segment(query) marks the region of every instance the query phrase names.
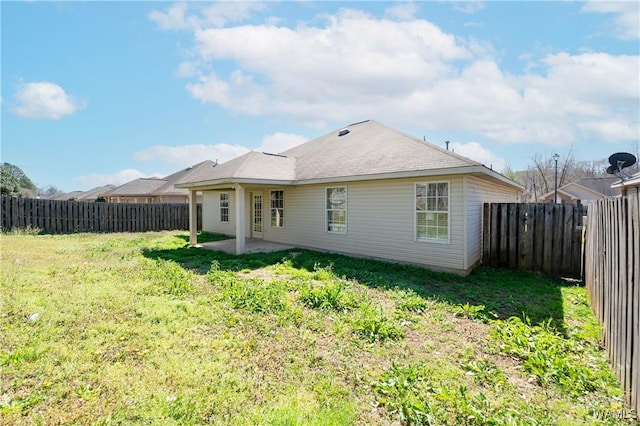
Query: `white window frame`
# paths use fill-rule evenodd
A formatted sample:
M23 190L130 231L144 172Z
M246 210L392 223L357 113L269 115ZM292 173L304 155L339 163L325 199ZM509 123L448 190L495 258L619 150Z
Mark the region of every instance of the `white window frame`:
M333 186L329 187L325 187L324 194L325 216L325 232L333 234L347 234L348 226L348 190L347 186ZM327 206L328 198L328 189L344 189L345 199L344 205L344 209L331 209ZM344 226L343 230L330 229L329 218L329 211L344 211Z
M219 195L220 218L220 222L223 223L229 223L230 219L230 197L229 192L220 192ZM223 206L223 195L226 195L226 206ZM226 220L224 220L223 208L224 209L226 210Z
M444 244L450 244L451 238L451 185L450 181L431 181L429 182L416 182L414 185L414 237L416 242L424 242ZM428 210L426 199L425 202L425 210L418 210L418 205L417 201L418 193L418 185L424 185L425 187L427 195L429 190L429 185L434 185L443 184L443 183L447 184L447 210ZM447 216L447 239L438 238L420 237L418 233L418 214L441 214L446 212Z
M270 197L269 199L270 203L269 223L271 228L284 228L284 223L285 201L285 191L282 189L273 189L269 191ZM273 204L274 199L272 194L275 192L282 192L282 207L274 207ZM282 213L280 216L280 223L276 223L274 226L274 213L279 209L281 209Z

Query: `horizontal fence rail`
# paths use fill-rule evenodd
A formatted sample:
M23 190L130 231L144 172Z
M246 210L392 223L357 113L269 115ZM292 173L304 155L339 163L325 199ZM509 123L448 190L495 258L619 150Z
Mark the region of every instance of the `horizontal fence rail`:
M138 232L168 230L189 230L189 204L173 204L163 203L147 204L65 201L1 196L1 207L0 228L4 230L32 228L52 233L91 232ZM198 204L198 229L202 229L202 206Z
M640 414L640 277L640 199L636 188L633 193L624 198L601 200L589 206L585 239L585 283L592 308L598 320L603 325L603 338L609 361L625 392L627 402L631 408Z
M483 264L490 266L514 268L527 271L535 271L557 276L581 278L582 254L582 228L586 207L581 205L538 203L485 203L483 214Z

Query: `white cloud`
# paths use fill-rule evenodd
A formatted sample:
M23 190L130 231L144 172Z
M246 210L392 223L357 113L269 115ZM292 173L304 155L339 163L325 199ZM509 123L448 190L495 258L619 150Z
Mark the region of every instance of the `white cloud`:
M579 140L629 140L637 126L640 113L640 62L638 57L594 52L581 54L557 53L541 58L527 57L528 69L520 74L511 74L500 67L499 52L486 40L462 39L445 32L430 22L412 17L412 2L388 9L386 18L377 18L362 11L344 8L334 14L315 17L313 24L301 22L292 28L271 23L222 27L198 10L201 26L193 28L194 44L188 64L180 65L178 73L188 79L186 90L202 103L213 103L236 113L255 116L285 115L321 130L325 122L347 122L373 118L397 125L416 125L427 131L455 130L479 134L486 139L507 143L541 143L555 146L572 144Z
M586 2L582 9L584 12L610 14L614 15L611 25L611 29L616 36L624 40L636 40L640 38L640 4L636 1L590 1Z
M471 14L478 12L486 7L486 3L483 1L453 1L454 10L464 13Z
M183 167L193 165L205 160L217 160L222 163L251 151L247 148L239 145L219 144L214 145L198 144L190 144L192 145L170 146L157 145L135 153L133 157L138 160L147 161L159 160L167 164Z
M205 3L188 4L183 2L174 4L162 11L154 10L149 13L148 18L152 21L156 22L160 29L166 30L191 28L193 29L200 28L204 26L222 27L229 22L240 22L250 18L254 12L265 9L264 3L243 1L225 1L223 2L217 2L209 6L204 6ZM195 14L188 14L190 8L195 9Z
M450 143L450 148L456 153L481 163L488 167L493 168L493 170L500 172L504 171L507 166L506 160L492 153L477 142L470 142L465 144L457 142Z
M261 146L255 150L268 153L280 153L300 144L307 142L308 138L304 136L295 134L277 132L273 134L264 136Z
M90 188L111 184L118 186L133 180L146 177L161 176L158 174L150 175L135 169L126 169L114 173L106 174L94 173L81 176L74 179L75 182L86 188Z
M159 28L167 30L170 29L180 29L187 28L193 25L197 25L197 20L192 18L190 21L185 15L188 7L187 3L176 3L168 8L163 12L154 10L149 13L148 18L158 24Z
M402 3L385 9L385 14L390 17L400 20L409 20L414 18L419 8L417 4L412 2L408 2L406 3Z
M74 114L77 111L85 108L86 104L84 101L78 101L72 96L66 93L64 89L55 83L47 82L20 83L15 95L15 101L16 105L12 108L13 112L19 116L32 119L52 119L56 120L62 117Z

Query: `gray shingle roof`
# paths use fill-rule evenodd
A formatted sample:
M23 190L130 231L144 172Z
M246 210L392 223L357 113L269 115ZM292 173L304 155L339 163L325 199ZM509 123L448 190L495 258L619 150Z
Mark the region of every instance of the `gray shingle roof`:
M576 181L575 180L575 184L579 185L608 197L614 197L620 195L620 190L617 188L611 188L611 185L620 180L616 177L593 177L591 178L583 178Z
M184 188L254 180L273 181L292 184L316 181L345 180L391 177L404 173L416 173L446 170L449 173L455 173L456 168L474 169L475 173L487 174L499 180L521 189L519 185L486 168L482 164L381 124L372 120L352 124L285 151L279 155L251 152L236 158L183 181L179 186Z
M79 196L77 198L78 201L93 201L102 196L108 193L117 187L113 185L105 185L103 186L96 187L84 192Z
M150 195L168 182L164 179L158 178L139 178L126 183L112 190L109 194L111 196L135 196Z
M126 183L107 193L111 196L139 196L188 195L188 190L180 188L175 188L175 184L181 183L196 178L199 174L208 173L210 169L214 169L215 163L210 160L206 160L195 165L178 171L162 178L140 178Z
M282 154L297 158L296 175L298 180L306 180L337 177L360 176L388 173L474 166L481 166L481 164L434 145L370 120L350 125L340 130L349 130L344 136L339 136L340 131L336 131L286 151Z

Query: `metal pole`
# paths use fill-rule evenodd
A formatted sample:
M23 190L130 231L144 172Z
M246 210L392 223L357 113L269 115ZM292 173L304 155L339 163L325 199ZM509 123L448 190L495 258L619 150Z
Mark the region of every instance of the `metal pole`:
M559 155L555 153L553 157L555 161L555 175L554 194L554 204L557 204L558 183L557 173L558 171L558 163Z

